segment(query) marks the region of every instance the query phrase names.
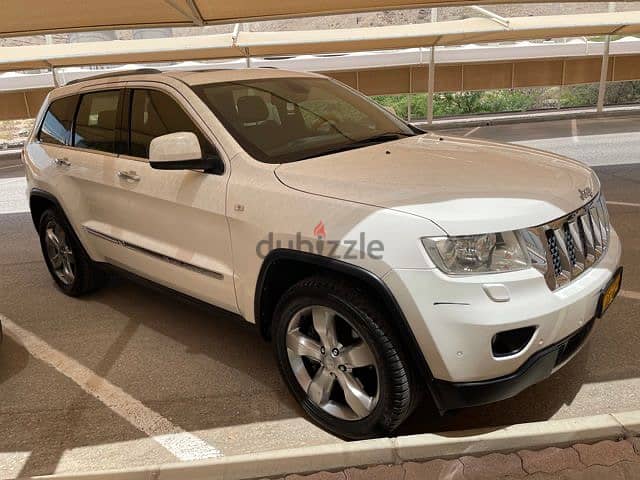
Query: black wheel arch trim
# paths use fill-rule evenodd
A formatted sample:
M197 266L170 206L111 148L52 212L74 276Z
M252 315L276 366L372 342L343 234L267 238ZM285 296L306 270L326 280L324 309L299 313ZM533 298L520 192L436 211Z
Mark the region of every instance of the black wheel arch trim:
M442 406L437 390L433 388L434 379L429 366L403 312L391 290L378 275L359 266L336 259L296 250L284 249L274 249L264 259L257 281L254 303L254 314L256 323L264 338L268 338L268 329L264 326L270 324L262 309L263 297L270 268L280 261L294 261L309 264L331 272L348 276L360 281L379 294L379 298L383 304L394 317L394 324L398 329L399 339L409 358L416 368L412 368L418 375L417 382L425 382L438 409L443 412L447 409Z
M37 188L33 188L30 192L29 197L30 209L34 225L37 230L39 219L34 217L34 213L31 209L31 202L33 198L41 198L46 200L54 204L56 208L58 208L68 221L68 218L65 213L60 203L55 196L48 192Z
M35 188L31 190L29 195L30 207L31 209L31 200L35 197L44 199L52 203L64 217L76 240L81 245L82 249L86 250L82 244L79 237L62 206L56 197L52 194L44 190ZM39 226L38 224L40 219L35 217L33 211L31 211L31 214L35 228L38 230Z

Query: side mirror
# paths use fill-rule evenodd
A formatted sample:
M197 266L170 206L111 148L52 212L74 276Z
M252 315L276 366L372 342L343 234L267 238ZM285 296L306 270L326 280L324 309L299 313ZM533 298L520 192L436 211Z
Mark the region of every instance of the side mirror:
M193 132L177 132L154 138L151 142L149 152L149 163L152 168L162 170L204 170L208 171L219 170L221 160L217 157L212 157L204 158L202 152L199 140Z

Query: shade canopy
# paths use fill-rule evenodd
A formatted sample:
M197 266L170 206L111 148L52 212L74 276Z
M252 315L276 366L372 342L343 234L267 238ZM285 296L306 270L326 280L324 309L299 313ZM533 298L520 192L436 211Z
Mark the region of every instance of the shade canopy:
M507 27L488 18L470 18L462 20L406 25L349 29L303 31L285 32L241 32L238 41L238 46L242 47L252 55L259 56L295 54L313 54L425 47L436 45L460 45L472 43L487 43L492 42L614 34L626 35L640 33L640 11L589 14L519 17L509 18Z
M488 18L472 18L461 20L409 25L349 29L275 32L240 32L236 39L232 33L206 36L43 45L0 48L0 71L8 71L103 64L145 63L235 58L245 56L266 56L340 53L361 51L384 50L474 43L613 34L628 35L640 33L640 11L510 18L507 27Z
M87 0L3 0L0 18L0 36L13 36L88 30L202 25L283 18L301 16L312 16L382 10L461 5L468 5L475 2L460 0L324 0L320 1L296 0L112 0L105 1ZM509 3L527 3L523 1L483 0L482 4Z

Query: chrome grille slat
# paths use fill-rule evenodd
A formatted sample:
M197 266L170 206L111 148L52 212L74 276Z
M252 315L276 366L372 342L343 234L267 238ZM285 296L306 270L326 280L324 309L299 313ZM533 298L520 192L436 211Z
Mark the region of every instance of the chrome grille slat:
M585 260L583 250L582 240L577 225L577 220L575 219L565 224L565 234L570 252L570 257L572 261L572 277L576 277L584 271L585 267Z
M579 217L581 227L585 237L585 255L586 259L585 263L588 268L595 263L596 257L595 247L593 235L593 231L589 217L586 213Z
M562 286L570 281L572 277L571 275L572 267L567 246L564 237L564 231L562 228L553 230L553 234L555 237L556 243L558 246L558 255L560 260L561 270L560 274L557 274L558 286Z
M596 259L599 258L602 253L603 249L603 245L602 232L598 215L596 210L593 206L589 210L589 215L591 222L594 235L594 244L596 252Z
M543 273L550 289L555 290L569 283L594 265L605 251L608 243L610 232L609 218L604 198L602 194L591 203L564 217L545 225L526 230L529 237L537 236L541 241L536 244L546 246L546 263L536 263L532 265ZM533 243L529 238L528 242Z
M609 223L605 219L604 209L601 203L597 203L595 209L598 216L598 221L601 231L603 251L606 247L608 240L608 229L606 224Z

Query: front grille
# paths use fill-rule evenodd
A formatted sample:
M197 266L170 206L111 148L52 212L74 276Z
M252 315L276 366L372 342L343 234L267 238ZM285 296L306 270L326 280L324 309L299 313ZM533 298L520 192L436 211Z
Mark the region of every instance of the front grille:
M533 266L543 273L550 289L554 290L567 284L594 266L606 250L610 235L610 227L609 218L605 198L601 195L595 200L576 211L551 223L538 227L528 229L529 237L528 241L530 254L534 248L537 254ZM540 247L544 250L544 254L540 251Z

